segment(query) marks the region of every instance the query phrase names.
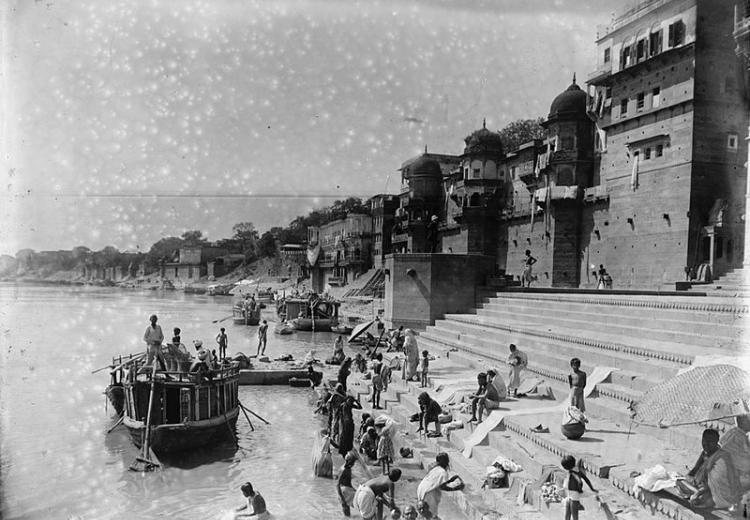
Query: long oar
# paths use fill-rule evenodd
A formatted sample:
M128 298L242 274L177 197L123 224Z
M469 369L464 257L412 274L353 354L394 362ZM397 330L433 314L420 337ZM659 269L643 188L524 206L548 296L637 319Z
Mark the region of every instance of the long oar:
M263 422L268 425L272 424L248 408L246 407L240 402L241 403L239 403L242 409L250 413Z
M212 320L212 323L219 323L224 321L234 316L233 315L233 314L220 319Z
M114 365L108 365L104 367L99 368L91 372L93 374L99 372L103 370L108 369L116 370L125 366L146 356L146 352L139 354L116 366Z
M247 413L242 405L240 403L240 408L243 412L244 416L245 416L252 431L255 431L255 429L247 414Z
M148 458L151 457L155 458L150 446L150 436L151 418L155 389L155 384L156 362L154 362L152 372L148 409L146 420L145 436L142 448L142 454L140 457L136 457L136 462L142 462L145 464L141 471L149 471L156 467L160 467L159 463ZM138 467L131 466L131 469L138 470Z

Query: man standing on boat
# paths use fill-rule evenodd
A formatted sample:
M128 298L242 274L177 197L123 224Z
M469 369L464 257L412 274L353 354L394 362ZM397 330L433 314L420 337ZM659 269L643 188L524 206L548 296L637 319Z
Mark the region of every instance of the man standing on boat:
M164 356L161 347L164 337L161 327L157 324L158 318L156 314L150 316L151 325L147 328L143 338L147 345L147 365L151 365L155 358L158 360L163 371L166 371L166 365Z
M267 320L263 320L261 324L258 329L258 340L259 340L256 357L259 357L265 355L265 351L267 339L267 328L268 330Z

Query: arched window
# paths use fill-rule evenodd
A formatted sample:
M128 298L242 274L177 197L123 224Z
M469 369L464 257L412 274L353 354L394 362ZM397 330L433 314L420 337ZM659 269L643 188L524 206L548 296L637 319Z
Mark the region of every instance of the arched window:
M475 193L471 195L469 205L472 207L476 207L481 206L481 197L479 193Z

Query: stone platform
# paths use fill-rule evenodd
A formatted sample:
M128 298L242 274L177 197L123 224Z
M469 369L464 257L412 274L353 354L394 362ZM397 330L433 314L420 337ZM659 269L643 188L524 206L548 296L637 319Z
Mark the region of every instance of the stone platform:
M666 518L679 519L730 518L726 512L695 513L679 498L667 492L634 496L632 475L658 464L684 475L700 453L700 434L707 425L725 431L730 424L722 421L664 429L631 423L629 406L648 389L709 355L747 361L745 346L748 330L748 307L741 299L672 295L551 293L522 291L497 293L472 314L450 314L418 336L419 347L438 357L430 366L431 396L440 383L462 381L473 387L476 373L495 366L507 382L507 344L514 343L530 357L525 377L541 378L551 389L551 399L507 399L500 407L510 412L525 409L525 414L505 418L466 459L461 453L464 439L476 428L463 417L464 428L437 439L418 438L429 449L449 452L454 470L469 484L464 493L445 494L456 500L469 518L504 518L563 517L560 504L543 504L539 491L540 477L559 467L561 455L570 454L581 460L615 519ZM582 369L591 374L595 366L615 368L586 399L586 414L590 421L586 435L579 441L566 440L560 433L561 411L549 409L566 401L569 361L573 356L582 359ZM383 396L388 411L414 432L407 418L418 410L417 397L421 390L416 383L407 383L394 376L395 381ZM480 488L486 467L500 454L522 465L525 471L512 474L510 489L489 490ZM583 500L591 518L605 518L593 496ZM540 424L549 428L550 433L535 433L532 428ZM370 388L359 386L363 393Z

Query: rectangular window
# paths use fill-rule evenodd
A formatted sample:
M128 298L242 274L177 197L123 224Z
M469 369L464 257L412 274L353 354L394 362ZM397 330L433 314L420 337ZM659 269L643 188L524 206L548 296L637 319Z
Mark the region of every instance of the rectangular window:
M610 48L606 48L604 51L604 54L603 59L604 63L609 63L611 59L611 50Z
M738 148L738 135L731 132L728 136L727 145L728 149L733 150L737 150Z
M639 62L646 58L646 39L642 39L637 42L636 49L636 60Z
M650 147L646 147L644 153L644 160L647 160L651 158L651 149Z
M662 144L658 144L656 147L655 154L656 157L662 157L663 155L663 146Z
M641 111L644 107L645 103L645 94L646 93L642 92L637 94L637 109Z
M649 51L650 56L654 56L662 51L662 31L660 30L650 34Z
M625 98L620 101L620 115L621 117L626 115L627 113L628 104L628 100L629 99Z
M656 108L660 106L660 87L656 87L652 89L652 108Z
M605 99L610 99L612 96L612 87L606 87L605 95Z
M680 20L669 25L668 30L668 47L672 48L682 44L684 41L685 31L683 22Z
M472 178L476 179L479 178L480 178L480 168L474 168Z

